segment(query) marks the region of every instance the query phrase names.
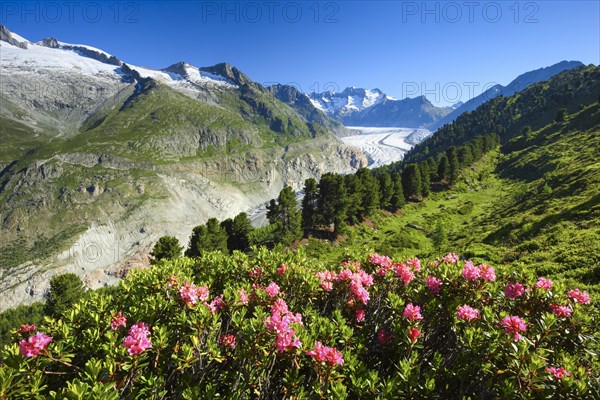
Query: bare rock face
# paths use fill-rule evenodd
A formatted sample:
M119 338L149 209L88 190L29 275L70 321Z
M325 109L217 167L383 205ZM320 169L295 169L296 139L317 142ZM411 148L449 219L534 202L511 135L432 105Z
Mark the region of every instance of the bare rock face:
M27 47L28 47L26 42L20 42L13 38L12 34L4 25L0 24L0 41L4 41L12 45L23 49L27 49Z

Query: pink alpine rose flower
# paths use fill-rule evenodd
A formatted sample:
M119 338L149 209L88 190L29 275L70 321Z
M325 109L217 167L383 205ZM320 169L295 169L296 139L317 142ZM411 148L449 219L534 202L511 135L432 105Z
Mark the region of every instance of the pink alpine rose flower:
M473 308L467 305L462 305L457 308L457 318L460 319L469 321L480 318L480 313L478 309Z
M179 290L181 298L188 306L194 305L199 301L197 300L204 301L207 299L209 294L208 287L204 286L200 287L196 287L193 283L184 282L183 286L181 286Z
M590 298L589 294L585 291L581 292L580 289L577 288L573 290L570 290L567 296L567 297L571 299L575 302L581 304L589 304L590 302Z
M462 275L465 279L470 280L477 280L480 276L480 270L479 268L474 266L472 261L467 261L464 266L462 271Z
M527 328L527 325L523 319L517 316L507 316L502 320L502 324L505 328L505 332L513 335L513 339L516 341L523 339L519 332L525 332Z
M389 268L391 265L391 260L389 257L380 255L375 253L369 256L369 262L372 264L385 268Z
M37 332L35 335L31 336L26 340L22 340L19 342L20 352L22 356L29 358L33 358L40 354L48 345L53 339L51 336L49 336L42 332Z
M561 380L565 378L565 377L569 377L572 375L562 367L546 367L545 371L553 375L555 379Z
M343 355L336 348L332 348L323 346L321 342L316 342L314 349L306 352L306 354L314 359L319 363L326 361L330 367L337 365L343 365Z
M361 308L359 308L356 312L356 320L357 322L361 322L364 321L365 317L365 310Z
M567 318L571 316L572 312L573 311L571 307L567 305L563 305L553 304L550 307L556 316L560 318Z
M271 282L265 289L265 291L269 297L275 297L279 293L280 289L278 285L274 282Z
M321 272L317 272L316 277L320 279L320 284L323 290L324 290L328 292L332 290L333 286L333 281L337 280L337 275L334 273L330 271L325 271Z
M220 344L226 347L234 348L236 344L236 338L233 334L229 333L220 337L219 342Z
M548 290L552 289L553 285L553 281L549 279L543 277L539 277L537 281L534 286L536 288L541 289Z
M421 314L420 306L416 306L411 303L407 304L402 315L406 318L411 321L417 321L423 319L422 315Z
M116 330L121 326L125 327L126 325L126 317L121 314L120 310L117 314L111 314L112 318L110 323L111 329Z
M129 331L129 335L124 339L123 346L127 348L128 353L132 356L141 354L143 351L152 347L151 341L148 337L149 333L149 329L147 324L143 322L138 322L130 327Z
M400 278L403 282L406 287L415 277L414 274L406 264L399 264L396 268L396 276Z
M36 325L34 324L28 325L30 324L22 324L20 327L18 332L22 334L31 333L35 332L36 328Z
M427 276L426 280L426 284L430 292L434 295L439 295L439 294L441 290L442 281L439 279L435 277L431 276Z
M277 274L279 275L283 275L288 268L288 266L286 264L282 263L276 271Z
M449 253L443 257L442 260L447 263L451 264L455 264L459 259L458 255L455 253Z
M247 305L249 301L249 297L247 293L244 289L241 289L238 291L239 295L239 302L244 305Z
M481 264L478 267L480 271L480 276L486 281L493 282L496 280L495 269L492 267L487 265Z
M513 284L508 284L505 289L505 296L510 299L516 299L517 297L521 297L525 292L525 286L518 282Z
M420 271L421 269L421 265L420 260L416 257L412 258L410 258L408 259L406 264L411 267L416 271Z
M413 327L408 330L408 335L412 343L415 343L417 340L419 336L420 338L421 333L419 329L415 327Z

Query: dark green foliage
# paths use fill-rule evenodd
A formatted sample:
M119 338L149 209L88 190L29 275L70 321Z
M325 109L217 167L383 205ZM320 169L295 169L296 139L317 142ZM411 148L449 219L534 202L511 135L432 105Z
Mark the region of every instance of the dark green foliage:
M276 237L277 242L288 245L302 236L301 215L298 206L296 195L290 186L286 186L281 191L276 202L272 199L267 209L267 216L271 224L278 226Z
M402 178L400 173L396 172L391 175L391 177L393 184L393 193L392 197L390 201L392 209L394 211L400 208L405 204L406 200L402 184Z
M361 168L355 173L360 182L360 199L359 218L362 219L370 216L380 205L380 189L378 180L372 175L371 171L365 168Z
M178 239L172 236L162 236L159 240L155 245L153 249L150 254L152 258L150 263L154 264L163 259L172 259L180 257L183 249L178 240Z
M567 110L566 108L562 108L558 110L555 118L555 122L564 122L566 118L567 114Z
M83 283L79 277L72 273L67 273L65 274L57 275L52 278L50 282L50 289L46 295L47 299L44 310L46 314L57 317L63 315L65 311L69 310L71 306L81 299L84 293L84 288Z
M305 180L304 187L304 196L302 200L302 228L306 237L317 227L315 226L319 223L318 206L318 196L319 196L317 183L315 179L311 178Z
M389 171L378 170L374 173L379 182L380 196L380 201L379 208L384 209L389 209L391 206L391 201L394 194L394 187Z
M450 173L450 167L448 158L445 152L439 155L438 163L437 176L439 181L446 181L449 179Z
M233 220L229 219L222 222L221 225L225 230L227 234L227 246L229 251L232 252L236 250L245 251L250 247L250 235L254 229L251 222L246 213L242 212L236 216Z
M432 136L415 146L404 158L404 164L423 160L432 155L436 156L451 146L457 146L468 142L479 136L494 132L499 135L500 140L503 144L521 133L524 126L531 126L532 130L537 130L547 125L555 120L560 109L565 109L567 114L579 110L581 105L596 102L600 91L600 68L592 65L575 68L558 74L547 81L537 83L528 87L514 96L506 97L497 97L479 106L475 111L462 114L453 122L441 128ZM476 155L479 149L473 149L474 159L479 159L481 155Z
M457 182L460 167L458 159L458 154L457 150L455 146L452 146L446 150L447 155L449 164L448 179L451 185Z
M193 230L188 247L185 253L186 257L197 257L206 251L220 251L224 253L228 253L227 240L228 238L226 230L221 226L216 218L210 218L205 225L196 226Z
M347 222L351 224L356 224L361 222L362 214L363 191L362 182L356 174L349 174L344 176L344 183L348 196L346 215L347 217Z
M471 146L467 145L463 146L460 146L458 150L458 160L460 165L462 166L466 166L470 165L473 161L473 157L471 149Z
M421 193L422 197L426 197L430 194L431 190L431 187L430 176L427 162L423 162L419 164L419 169L421 180Z
M430 182L436 181L438 178L438 167L437 163L433 157L428 157L427 162L430 178Z
M406 200L420 200L421 198L422 189L421 176L419 168L417 164L409 164L402 172L402 184Z
M344 177L338 174L326 173L321 178L319 185L319 213L322 219L322 223L326 225L334 225L333 234L337 235L343 230L345 223L348 204L348 196L344 182Z
M11 330L18 329L21 324L34 324L38 325L42 322L44 314L44 304L40 302L37 302L30 305L24 305L9 309L0 314L0 347L9 342Z

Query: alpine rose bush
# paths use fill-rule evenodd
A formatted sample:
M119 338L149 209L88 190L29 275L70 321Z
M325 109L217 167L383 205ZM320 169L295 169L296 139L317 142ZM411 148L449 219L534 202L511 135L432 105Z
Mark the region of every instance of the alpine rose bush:
M310 259L302 248L281 254L257 247L251 254L236 252L231 255L205 252L196 259L181 258L132 272L113 290L90 291L59 319L47 318L37 326L25 324L13 330L11 343L0 349L0 399L179 399L237 398L242 399L416 398L452 399L456 398L491 399L536 398L597 399L600 385L600 363L598 359L599 317L597 306L586 291L534 275L528 266L491 265L450 253L433 260L397 259L370 252L344 256L340 263L326 263Z

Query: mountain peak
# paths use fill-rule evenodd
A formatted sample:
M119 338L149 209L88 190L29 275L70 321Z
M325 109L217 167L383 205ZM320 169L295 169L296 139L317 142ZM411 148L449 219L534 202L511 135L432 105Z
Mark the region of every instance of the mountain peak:
M25 41L19 41L14 37L12 33L5 25L1 24L0 25L0 41L3 41L8 43L12 45L23 49L27 49L28 47L27 42Z
M52 37L47 37L49 38L45 38L41 41L36 44L38 44L46 47L53 48L60 48L60 44L57 39L56 39Z

